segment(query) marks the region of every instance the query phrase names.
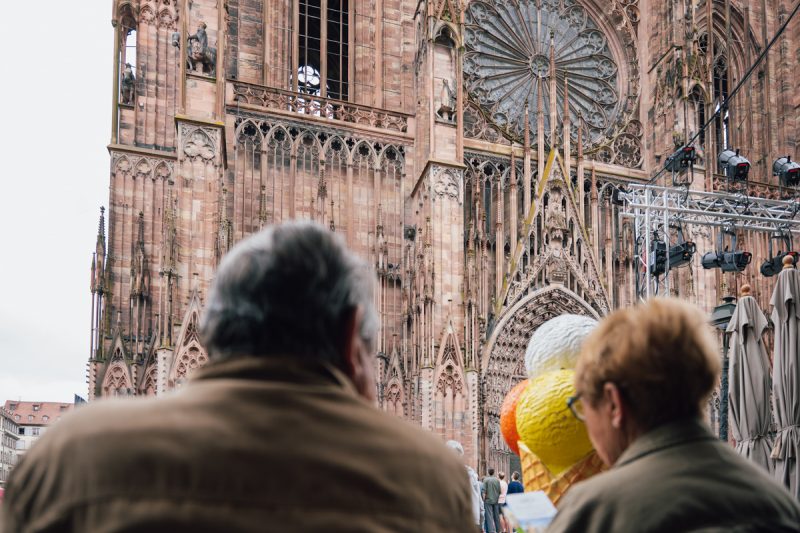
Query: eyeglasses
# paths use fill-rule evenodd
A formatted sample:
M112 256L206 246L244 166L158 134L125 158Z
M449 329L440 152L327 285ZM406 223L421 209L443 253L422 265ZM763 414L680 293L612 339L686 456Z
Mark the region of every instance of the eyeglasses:
M571 412L575 418L581 421L585 421L585 417L583 409L583 405L581 399L581 393L569 397L566 403L568 408Z

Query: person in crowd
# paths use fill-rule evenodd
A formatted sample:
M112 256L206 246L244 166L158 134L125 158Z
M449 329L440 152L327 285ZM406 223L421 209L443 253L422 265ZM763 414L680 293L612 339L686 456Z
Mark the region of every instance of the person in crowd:
M731 446L715 438L701 419L701 407L716 384L720 369L718 348L703 313L693 305L673 299L654 299L643 305L619 310L606 317L584 342L576 367L575 380L576 395L567 403L575 416L584 422L597 453L610 470L573 486L565 495L547 532L640 532L709 531L786 532L800 529L800 507L783 488L776 484L767 474L735 453Z
M2 531L206 532L287 531L360 532L464 532L474 528L469 482L463 466L435 436L375 408L374 345L379 325L372 298L373 272L345 248L341 237L312 222L288 222L264 230L238 243L219 264L200 326L200 336L211 362L174 394L151 399L102 400L80 409L52 428L26 455L11 475L4 502Z
M511 494L522 493L524 492L524 487L520 480L520 472L513 472L511 477L511 481L508 486L507 494Z
M472 515L475 525L475 531L482 531L482 527L484 520L484 505L482 495L482 486L477 473L471 466L465 464L465 466L471 487ZM463 462L464 451L460 442L454 440L450 440L445 443L457 456Z
M489 474L483 479L484 501L486 517L486 523L487 533L501 533L500 512L499 499L501 491L501 485L499 480L495 475L495 468L488 468L487 473Z
M500 507L500 517L501 529L502 533L508 533L508 525L505 517L502 512L502 507L506 506L506 497L508 490L508 484L505 480L505 472L499 472L498 476L501 488L501 491L498 499L498 503Z

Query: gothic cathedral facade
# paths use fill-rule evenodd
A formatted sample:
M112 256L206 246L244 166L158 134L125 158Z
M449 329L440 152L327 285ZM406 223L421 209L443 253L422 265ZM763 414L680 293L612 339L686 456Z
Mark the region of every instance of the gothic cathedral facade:
M523 357L530 334L543 322L564 312L600 317L615 308L635 304L643 255L637 251L631 221L623 215L612 191L625 183L647 181L677 147L699 131L692 188L713 190L721 184L715 154L723 147L742 147L753 162L751 193L772 198L782 194L771 172L772 157L797 153L800 97L790 76L800 65L800 21L795 21L731 106L700 131L785 19L791 4L786 0L113 0L113 93L108 212L102 212L91 269L92 317L89 365L89 398L113 395L156 395L180 386L207 358L196 329L216 266L232 244L270 224L293 218L313 219L338 233L376 269L375 301L382 323L376 355L380 408L461 443L474 466L510 467L512 456L499 434L499 413L504 394L525 375ZM709 309L747 280L765 308L771 284L752 267L740 275L704 270L698 262L671 272L670 292ZM757 263L767 254L767 236L743 235ZM685 228L700 249L713 246L714 236L705 228Z

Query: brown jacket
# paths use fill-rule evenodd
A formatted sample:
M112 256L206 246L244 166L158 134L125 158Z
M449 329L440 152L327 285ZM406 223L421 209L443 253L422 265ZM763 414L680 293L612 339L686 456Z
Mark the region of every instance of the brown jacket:
M290 362L244 359L209 365L180 392L157 399L104 400L78 410L54 427L26 455L12 475L3 508L5 531L49 532L53 531L128 532L139 531L202 532L206 531L357 532L472 532L470 489L464 468L438 439L411 424L386 415L358 397L349 380L331 366L303 367Z
M800 508L787 492L772 481L765 472L740 457L727 445L716 439L700 421L690 420L663 426L637 439L623 454L611 470L572 487L559 506L559 512L547 532L631 532L642 533L703 531L774 532L800 531Z

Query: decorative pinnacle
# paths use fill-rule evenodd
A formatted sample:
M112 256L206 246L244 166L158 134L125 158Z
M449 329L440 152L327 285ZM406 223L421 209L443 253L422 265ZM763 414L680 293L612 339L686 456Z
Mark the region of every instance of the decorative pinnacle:
M138 237L139 241L138 242L143 245L144 237L144 215L142 211L139 212L138 221Z
M100 206L100 212L98 232L98 236L104 238L105 236L105 225L104 216L105 208L104 206Z

